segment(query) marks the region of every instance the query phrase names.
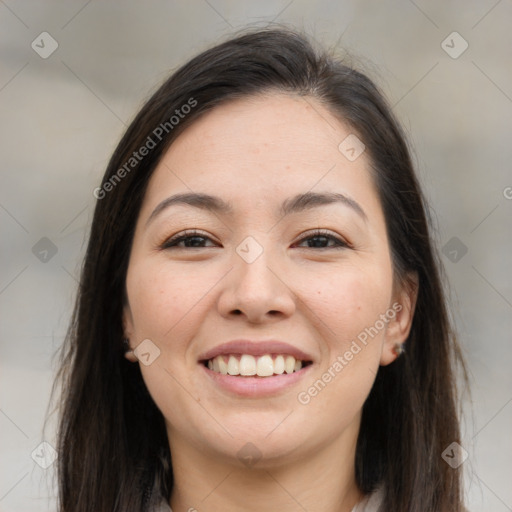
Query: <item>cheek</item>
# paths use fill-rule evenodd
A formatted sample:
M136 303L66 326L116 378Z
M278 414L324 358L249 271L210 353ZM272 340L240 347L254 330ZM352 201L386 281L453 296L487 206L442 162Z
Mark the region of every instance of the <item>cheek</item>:
M313 293L307 291L307 287L303 290L303 295L308 297L307 304L323 321L327 327L331 329L336 338L338 344L353 338L364 329L374 324L381 314L385 313L390 301L392 289L392 277L390 268L383 266L373 266L370 270L368 267L358 266L345 267L336 271L330 270L327 275L317 276L309 283Z
M146 261L137 263L130 267L127 277L127 289L137 342L147 339L153 340L160 350L158 358L150 365L140 365L142 376L148 390L153 399L166 418L170 418L174 424L184 423L190 425L193 421L194 406L190 407L190 399L192 395L183 391L183 387L196 362L187 358L188 351L200 318L206 305L205 294L213 285L205 275L197 272L178 270L165 262ZM193 389L187 384L186 389Z
M378 370L383 337L386 329L373 330L381 315L385 313L391 296L391 276L376 267L373 272L353 268L331 275L330 279L321 281L310 295L311 299L308 305L322 321L321 342L323 357L317 372L305 384L296 398L304 417L304 428L315 428L317 418L325 418L324 427L326 434L334 436L354 419L362 407L371 389Z
M127 289L136 333L140 337L154 338L163 342L172 330L179 329L184 318L197 307L208 288L208 283L201 282L200 276L190 273L182 272L155 265L147 265L133 266L127 277Z

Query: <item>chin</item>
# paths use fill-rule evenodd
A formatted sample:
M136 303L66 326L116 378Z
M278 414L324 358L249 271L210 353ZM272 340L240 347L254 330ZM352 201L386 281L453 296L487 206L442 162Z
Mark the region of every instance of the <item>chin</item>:
M226 423L225 428L231 433L232 437L223 430L220 437L217 430L202 434L202 442L208 443L210 449L217 451L219 456L232 463L234 458L237 465L245 464L244 460L247 456L251 460L257 461L258 468L279 466L304 456L304 450L308 448L311 443L308 439L318 439L318 435L308 435L299 425L282 421L286 415L281 414L278 419L273 415L268 420L262 419L260 414L259 421L250 423L250 419L245 416L242 422L232 424Z

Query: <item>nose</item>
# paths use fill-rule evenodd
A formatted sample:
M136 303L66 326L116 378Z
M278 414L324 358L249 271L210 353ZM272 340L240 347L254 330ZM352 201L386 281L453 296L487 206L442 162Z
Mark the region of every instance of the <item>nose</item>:
M248 263L237 254L233 255L233 269L223 281L223 286L218 302L219 313L226 318L237 316L243 316L250 323L258 324L267 322L273 319L277 320L289 317L294 313L296 306L296 299L288 281L286 274L282 269L283 265L278 263L275 258L270 258L267 254L267 250L263 252L255 261Z

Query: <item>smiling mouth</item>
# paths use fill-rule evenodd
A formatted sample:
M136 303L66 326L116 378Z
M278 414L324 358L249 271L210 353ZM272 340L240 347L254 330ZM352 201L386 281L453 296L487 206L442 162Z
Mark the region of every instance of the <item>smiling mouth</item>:
M271 377L277 375L294 373L311 364L313 362L300 360L290 355L284 354L266 354L258 357L248 354L231 354L229 355L220 355L208 360L202 361L203 365L213 372L226 375L245 377Z

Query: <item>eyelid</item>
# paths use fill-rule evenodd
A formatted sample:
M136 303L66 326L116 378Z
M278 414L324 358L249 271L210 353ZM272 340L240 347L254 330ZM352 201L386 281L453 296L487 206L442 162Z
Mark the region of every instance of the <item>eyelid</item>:
M181 239L185 239L188 237L192 237L196 236L205 238L210 240L216 243L220 243L215 240L209 234L198 229L193 228L189 228L179 232L169 237L167 237L160 243L158 245L161 249L165 249L171 247L169 244L174 243L180 243Z
M302 234L299 240L293 244L299 243L311 238L322 236L335 240L336 244L337 245L329 247L321 248L317 248L317 250L327 249L346 248L353 248L352 244L345 238L335 232L326 229L320 228L315 228Z
M308 247L303 247L308 249L321 250L347 248L353 248L352 244L339 234L326 229L318 228L314 228L302 234L300 238L293 245L303 242L311 238L320 237L322 236L335 241L335 246L314 248ZM159 244L160 248L165 250L176 246L170 244L176 244L190 237L194 237L195 236L204 238L216 243L221 243L216 241L207 233L195 228L190 228L175 234L170 237L166 237L163 242ZM208 247L198 247L204 249ZM189 249L184 247L180 249ZM189 248L193 250L198 248Z

